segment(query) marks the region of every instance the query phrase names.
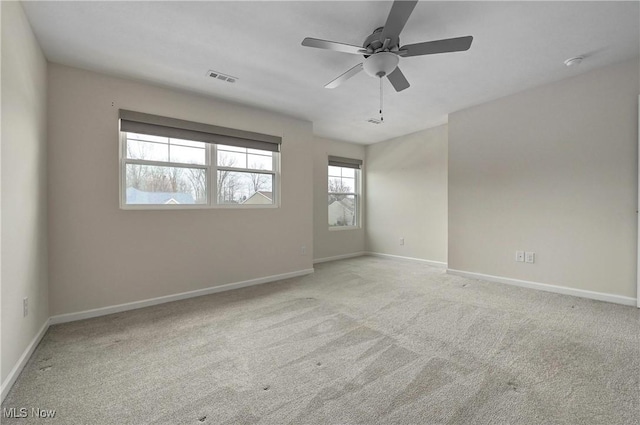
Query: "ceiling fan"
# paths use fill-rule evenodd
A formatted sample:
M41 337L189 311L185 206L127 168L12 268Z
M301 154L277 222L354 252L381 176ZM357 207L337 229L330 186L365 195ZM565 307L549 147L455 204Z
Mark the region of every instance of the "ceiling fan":
M365 59L363 63L358 64L327 84L324 88L335 88L364 69L367 74L381 78L386 76L398 93L409 87L409 83L398 66L400 57L408 57L469 50L474 37L468 36L438 40L400 46L399 36L418 1L409 1L397 0L394 1L384 26L376 29L365 40L362 47L354 45L306 37L301 44L307 47L312 47L360 55L364 55Z

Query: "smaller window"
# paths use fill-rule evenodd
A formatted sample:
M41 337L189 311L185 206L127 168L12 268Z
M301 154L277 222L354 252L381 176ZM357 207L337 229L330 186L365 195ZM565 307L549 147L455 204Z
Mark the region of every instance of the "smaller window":
M330 228L337 228L360 227L360 176L362 161L359 160L329 156L328 175L328 220Z

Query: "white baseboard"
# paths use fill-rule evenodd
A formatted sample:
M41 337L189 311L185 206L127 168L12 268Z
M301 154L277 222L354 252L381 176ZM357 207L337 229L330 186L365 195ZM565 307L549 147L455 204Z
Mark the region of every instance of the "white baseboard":
M366 252L366 256L367 255L378 257L409 261L422 263L430 266L443 269L447 269L447 263L443 262L423 259L418 258L401 256L374 252Z
M315 269L311 268L282 274L253 279L245 281L226 284L192 291L138 301L111 306L71 313L53 316L49 319L49 323L52 325L87 319L150 306L206 295L257 285L306 275L313 273Z
M3 402L8 393L34 352L36 348L48 329L51 321L47 319L25 350L5 380L1 385L0 394L0 402Z
M520 287L574 296L596 300L631 306L636 306L636 298L579 289L542 283L509 278L470 272L451 269L447 269L447 273L453 275L499 283L507 284Z
M313 260L313 264L317 264L320 263L333 261L345 259L358 257L366 255L366 253L362 251L358 252L346 254L335 256L327 257L316 259Z

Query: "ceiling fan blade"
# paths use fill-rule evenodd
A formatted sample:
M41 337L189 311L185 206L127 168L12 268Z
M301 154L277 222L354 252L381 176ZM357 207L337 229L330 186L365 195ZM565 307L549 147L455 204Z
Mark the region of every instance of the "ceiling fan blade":
M363 70L363 65L364 64L360 63L347 71L326 85L325 84L325 88L331 88L329 89L336 88L344 82L358 73Z
M413 44L402 46L398 54L403 57L407 57L425 55L451 52L464 51L469 49L473 40L473 36L467 36L463 37L453 38L426 42Z
M407 1L396 0L393 4L381 33L380 40L383 43L385 39L389 38L397 42L398 37L405 25L417 3L417 0Z
M366 49L360 46L351 45L343 43L335 42L313 38L306 37L302 42L302 45L308 47L312 47L347 53L356 54L366 54Z
M387 77L397 92L399 92L411 86L398 66L396 69L387 76Z

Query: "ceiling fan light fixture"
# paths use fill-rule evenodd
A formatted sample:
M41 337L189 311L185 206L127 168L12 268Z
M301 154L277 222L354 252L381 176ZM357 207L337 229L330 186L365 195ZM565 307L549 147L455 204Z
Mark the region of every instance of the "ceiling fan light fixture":
M379 52L368 57L363 64L364 71L369 75L381 78L389 74L395 70L399 62L399 57L395 53L387 52Z

